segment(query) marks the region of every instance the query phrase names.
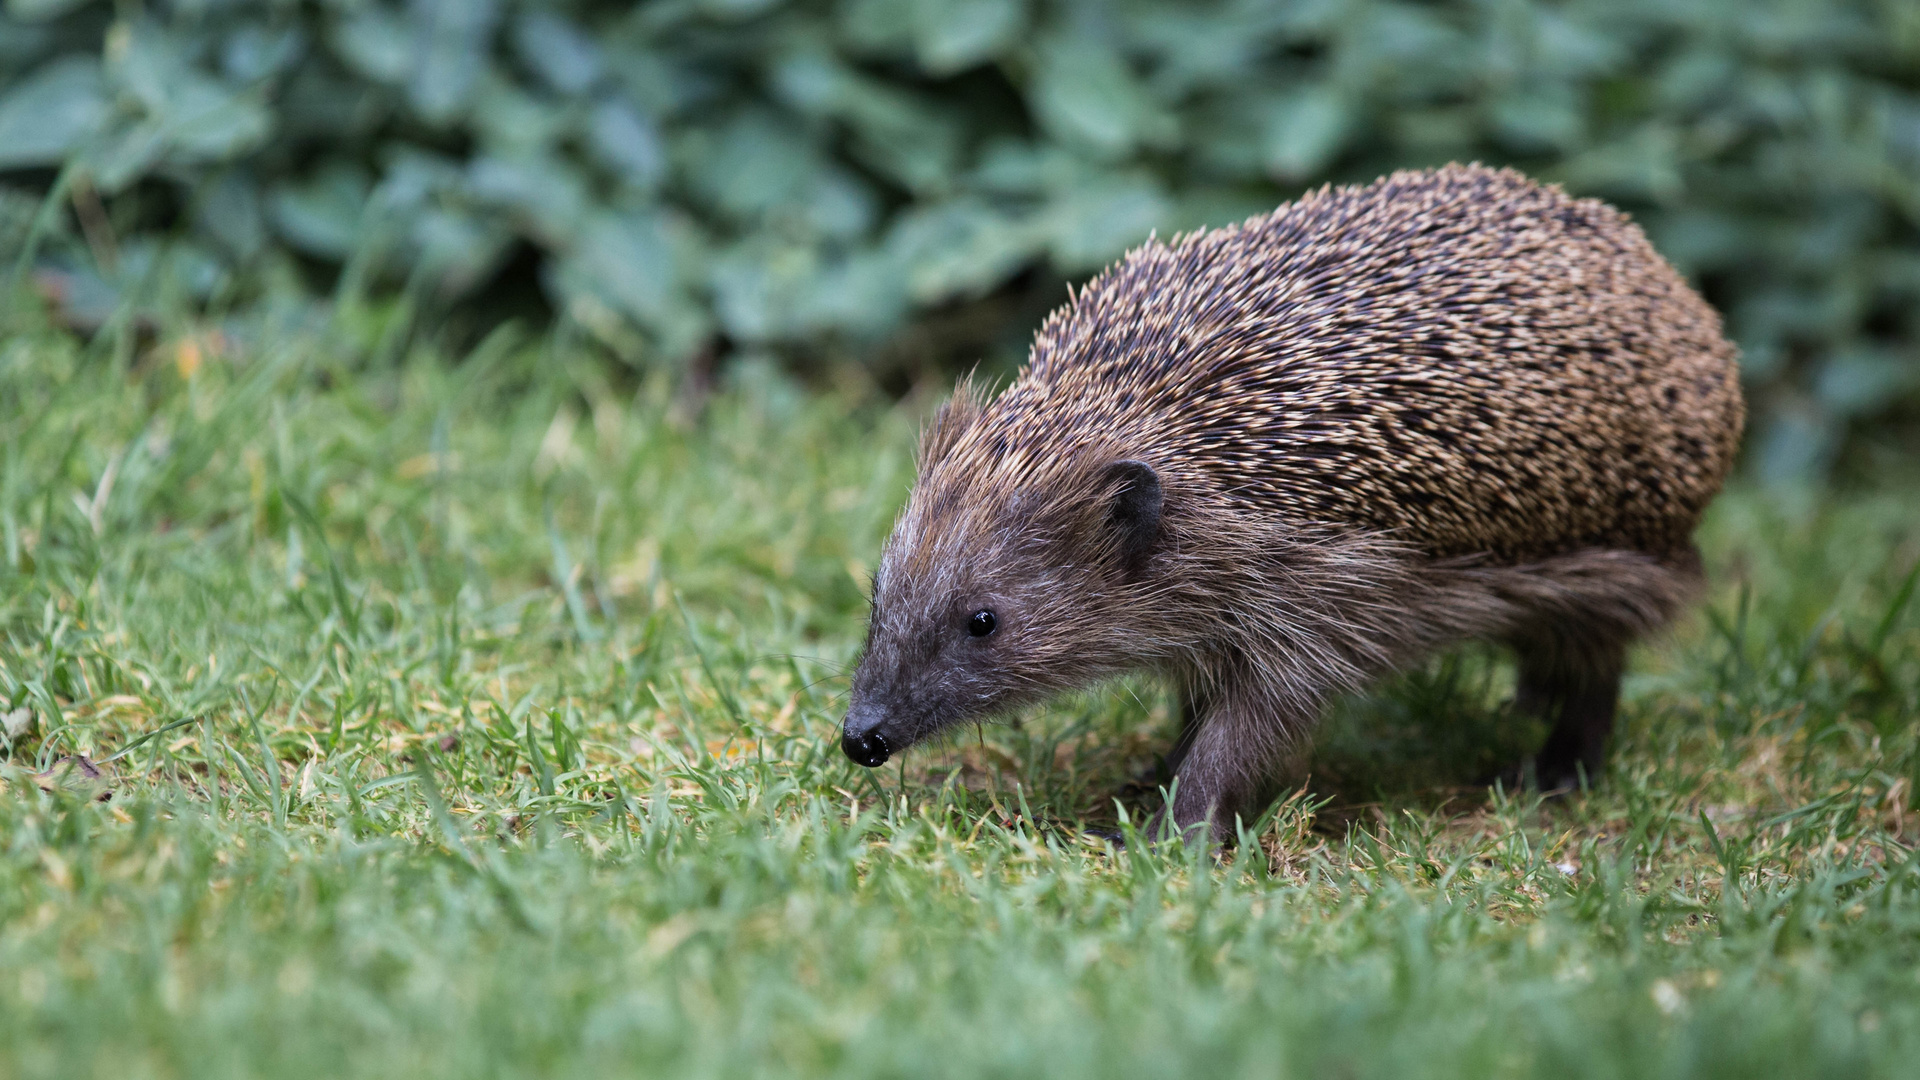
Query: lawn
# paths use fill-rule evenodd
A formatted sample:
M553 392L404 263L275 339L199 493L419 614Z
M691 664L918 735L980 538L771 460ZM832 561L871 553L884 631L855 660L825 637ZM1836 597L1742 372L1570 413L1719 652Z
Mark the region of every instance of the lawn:
M1292 796L1225 855L1195 847L1113 850L1081 830L1146 804L1138 782L1174 725L1165 693L1142 681L1069 700L868 773L842 758L835 734L873 558L911 477L911 441L930 398L892 404L858 387L804 391L770 369L743 363L703 408L561 339L498 333L458 359L419 346L395 361L338 328L292 325L223 333L184 324L98 351L31 327L0 345L0 1077L439 1076L1896 1076L1920 1062L1920 599L1920 476L1837 492L1731 490L1702 532L1715 587L1704 610L1636 656L1613 766L1596 790L1549 802L1472 783L1529 735L1502 705L1511 674L1496 657L1470 650L1336 711Z

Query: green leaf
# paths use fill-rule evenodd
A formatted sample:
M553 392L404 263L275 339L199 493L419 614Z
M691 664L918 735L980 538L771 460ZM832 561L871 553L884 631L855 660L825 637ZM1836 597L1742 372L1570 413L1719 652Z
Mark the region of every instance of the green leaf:
M818 49L801 49L783 56L770 69L771 87L784 103L809 116L828 118L841 115L845 110L848 90L857 77L828 52Z
M354 72L369 80L386 85L401 85L407 80L414 58L414 36L404 18L383 5L355 5L346 16L333 24L332 44L336 53Z
M197 228L240 263L251 262L264 248L267 238L265 216L256 180L247 171L237 168L224 173L215 181L207 185L195 211Z
M37 25L0 17L0 71L8 74L11 78L0 77L0 87L31 71L51 52L66 43L55 32L54 27Z
M461 162L448 156L402 144L388 150L385 170L370 200L383 215L406 214L420 211L434 200L450 193L466 191L468 172Z
M1333 86L1315 86L1276 101L1268 116L1262 143L1266 168L1276 179L1293 183L1318 175L1340 151L1354 125L1353 111L1345 95Z
M304 59L308 38L301 28L292 26L270 29L255 25L247 25L239 28L226 38L220 49L221 67L226 77L241 83L252 83L282 74Z
M1610 36L1592 20L1589 12L1572 13L1541 7L1532 10L1535 54L1535 62L1543 72L1563 78L1588 78L1613 72L1630 57L1630 44L1625 35Z
M1063 155L1055 148L1038 146L1024 139L1002 138L989 143L980 153L969 181L980 189L1000 194L1019 195L1039 194L1045 187L1052 159Z
M818 253L810 246L780 243L764 237L739 244L716 257L709 275L720 323L732 338L745 342L763 342L793 335L808 329L801 317L801 303L819 268Z
M117 193L147 174L162 160L168 146L165 127L157 121L148 120L133 125L120 127L89 148L85 157L87 168L98 188L109 194Z
M864 236L873 228L881 213L879 200L868 183L850 170L828 167L815 177L815 183L805 193L801 202L802 217L812 231L826 236L843 239Z
M189 63L180 53L175 42L165 28L154 24L141 24L136 27L121 27L108 48L109 70L121 90L131 93L148 113L164 115L179 92L177 83L182 80L204 78L191 70Z
M982 294L1005 281L1038 252L1040 239L1034 229L1021 219L980 200L963 198L910 211L900 216L887 238L887 252L906 273L908 295L917 303L934 303Z
M1616 139L1581 152L1564 166L1568 182L1578 189L1611 197L1650 201L1661 204L1677 204L1686 188L1680 158L1681 133L1665 122L1648 122Z
M696 0L698 8L711 16L724 20L745 20L759 16L778 6L782 0Z
M1167 146L1174 142L1178 133L1176 121L1158 106L1115 50L1086 36L1058 36L1042 48L1029 95L1038 120L1056 138L1075 143L1105 157L1118 157L1142 145Z
M469 124L486 152L519 155L540 153L560 139L572 124L572 117L552 99L527 93L509 83L488 79L479 87L473 97L473 111Z
M1789 402L1775 407L1767 416L1762 435L1753 450L1757 471L1763 480L1774 485L1803 483L1815 479L1828 468L1839 445L1840 432L1833 419L1822 412L1799 402Z
M859 73L820 50L801 50L784 57L773 71L773 86L783 101L809 116L842 121L855 134L855 155L865 164L914 192L928 194L944 191L959 168L962 132L946 112L919 96Z
M186 163L227 159L263 141L272 129L272 117L255 94L235 92L219 80L194 67L181 50L181 43L160 27L145 24L127 35L124 48L109 66L108 74L144 108L155 138L164 144L164 156L173 162Z
M166 119L167 135L172 148L168 158L178 162L223 160L233 157L264 141L271 132L272 118L257 100L221 91L210 82L185 84Z
M99 63L89 57L68 57L48 64L0 98L0 169L56 165L100 133L110 113Z
M364 173L348 165L336 163L328 167L306 184L279 186L269 199L269 215L278 233L296 248L310 254L336 260L345 260L358 246L360 229L369 186Z
M623 183L650 190L664 179L667 162L659 133L653 122L627 101L616 97L600 101L588 116L587 144L602 164L617 175Z
M477 158L468 169L467 186L476 199L511 210L533 236L548 245L563 245L578 233L591 201L577 170L549 156L537 155L510 158L490 155Z
M1440 8L1398 2L1349 6L1342 13L1348 20L1340 39L1344 74L1351 78L1366 75L1373 79L1396 78L1427 92L1454 88L1463 77L1478 78L1479 66L1466 38L1442 20Z
M1815 394L1820 401L1839 416L1868 415L1891 407L1905 394L1920 386L1920 358L1907 351L1866 346L1854 346L1829 357L1820 370L1815 383Z
M434 280L441 295L447 297L463 294L483 283L497 270L513 239L513 234L494 221L482 219L472 214L442 207L432 207L414 220L410 233L421 269Z
M1015 40L1025 21L1025 6L1022 0L949 0L913 5L913 37L918 58L923 69L934 75L948 75L968 69L997 56Z
M905 94L864 85L848 96L845 114L856 135L853 151L862 163L923 197L946 191L960 167L963 131L946 111L920 102Z
M413 27L414 53L407 85L408 100L421 117L434 124L448 124L465 111L487 66L491 42L500 14L499 0L412 0L409 6Z
M645 320L664 313L678 284L677 261L662 222L652 215L628 215L599 217L583 235L577 254L586 269L597 271L613 296L625 310Z
M553 89L569 95L583 93L597 82L604 69L604 59L595 41L566 18L551 12L533 11L522 14L514 23L513 41L520 58Z
M744 112L714 132L691 132L685 140L692 166L691 177L700 193L718 209L737 218L753 218L795 199L811 188L822 165L818 146L793 124L766 110L754 109Z
M1582 103L1575 97L1572 86L1562 83L1524 84L1499 99L1491 111L1495 128L1504 142L1520 152L1538 152L1573 149L1585 141L1586 127Z
M700 103L712 101L721 94L710 65L693 64L676 52L640 47L639 43L613 38L607 41L609 75L621 91L646 115L663 120L667 117Z
M894 329L906 315L909 304L906 278L899 263L885 251L859 250L823 265L802 300L798 316L808 326L832 329L871 339L881 337Z
M918 3L914 0L848 0L839 5L837 25L841 37L860 51L876 51L910 46L916 32Z
M5 9L8 16L27 22L49 21L79 9L94 0L7 0Z
M627 319L651 331L668 357L684 357L711 333L709 321L684 290L693 239L658 215L650 212L605 213L592 217L581 232L578 243L559 260L549 274L549 285L576 318L591 328L600 325L602 312Z
M1048 246L1058 268L1071 273L1094 269L1112 261L1129 248L1145 241L1156 229L1166 226L1173 210L1168 201L1151 180L1118 178L1077 187L1057 198L1043 217Z
M1740 74L1736 59L1725 49L1696 47L1682 52L1664 67L1654 85L1662 100L1670 107L1688 109L1705 106L1723 95L1737 83Z
M1237 96L1244 96L1261 71L1273 67L1264 61L1273 49L1285 47L1275 24L1284 18L1283 9L1248 6L1228 10L1198 5L1173 4L1145 6L1129 11L1127 38L1132 45L1153 57L1154 87L1180 94L1204 88L1222 88Z
M1754 238L1736 215L1712 209L1700 208L1646 216L1642 220L1657 249L1686 274L1695 275L1703 271L1729 267L1758 254L1754 249Z

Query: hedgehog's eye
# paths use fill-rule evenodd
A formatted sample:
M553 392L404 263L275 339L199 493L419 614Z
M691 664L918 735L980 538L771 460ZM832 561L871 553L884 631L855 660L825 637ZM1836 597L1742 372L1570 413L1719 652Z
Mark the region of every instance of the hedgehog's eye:
M967 625L969 634L975 638L985 637L993 633L997 624L996 616L991 610L981 610L974 613L970 618Z

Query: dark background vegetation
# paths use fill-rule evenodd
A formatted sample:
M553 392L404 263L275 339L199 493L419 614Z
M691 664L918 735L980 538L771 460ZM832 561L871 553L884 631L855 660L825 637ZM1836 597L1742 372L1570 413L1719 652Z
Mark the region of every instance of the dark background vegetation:
M1470 159L1509 164L1626 207L1722 310L1741 346L1759 434L1749 461L1771 479L1820 476L1838 461L1883 464L1920 399L1920 6L1908 0L1519 0L1068 3L1049 0L667 0L642 4L515 0L307 0L303 2L8 0L0 26L0 245L74 327L123 331L182 312L361 311L386 347L423 331L469 342L506 317L578 328L620 361L646 370L705 373L743 357L770 359L815 378L865 374L893 391L976 362L1010 367L1039 316L1081 278L1149 235L1237 221L1323 182L1365 181L1391 169Z

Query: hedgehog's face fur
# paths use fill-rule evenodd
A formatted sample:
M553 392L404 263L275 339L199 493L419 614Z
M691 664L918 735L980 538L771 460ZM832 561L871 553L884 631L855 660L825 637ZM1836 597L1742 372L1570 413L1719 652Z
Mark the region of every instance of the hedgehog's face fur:
M1163 499L1159 475L1147 463L1090 453L1081 460L981 468L979 454L950 455L955 407L948 407L923 447L920 480L883 553L875 579L868 639L853 680L851 703L843 728L843 750L856 762L873 768L908 746L963 723L977 721L1139 664L1138 644L1151 638L1136 616L1144 569L1160 539Z

